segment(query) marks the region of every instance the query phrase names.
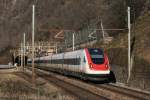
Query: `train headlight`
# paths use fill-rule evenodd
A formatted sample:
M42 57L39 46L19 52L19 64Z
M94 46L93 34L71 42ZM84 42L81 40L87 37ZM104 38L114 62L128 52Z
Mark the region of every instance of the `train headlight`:
M90 62L89 66L92 70L93 67L92 64Z
M107 63L105 66L107 69L109 67Z
M109 64L106 64L105 67L109 69Z

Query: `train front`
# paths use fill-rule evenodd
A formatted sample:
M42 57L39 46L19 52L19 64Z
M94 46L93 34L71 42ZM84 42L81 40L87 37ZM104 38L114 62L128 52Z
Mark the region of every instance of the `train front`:
M86 69L85 71L86 75L88 78L93 80L94 79L102 80L109 79L110 75L110 70L109 61L107 56L102 49L96 48L89 48L85 49L85 55L86 55L84 59L85 59Z

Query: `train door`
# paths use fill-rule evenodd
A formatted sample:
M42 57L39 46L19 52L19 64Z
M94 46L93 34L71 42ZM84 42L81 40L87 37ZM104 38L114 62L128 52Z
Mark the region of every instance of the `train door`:
M83 50L82 54L81 57L82 55L81 60L80 69L83 75L84 71L85 73L86 65L86 60L87 62L86 57L84 50Z

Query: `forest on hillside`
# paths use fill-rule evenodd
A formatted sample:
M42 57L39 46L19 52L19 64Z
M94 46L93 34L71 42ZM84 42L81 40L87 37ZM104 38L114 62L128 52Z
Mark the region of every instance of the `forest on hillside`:
M83 48L100 48L104 50L108 56L110 64L110 69L114 74L118 83L124 83L132 87L141 89L150 90L150 49L150 0L0 0L0 64L8 64L9 62L13 62L15 58L19 59L21 55L21 49L18 54L13 51L20 49L21 45L20 45L23 40L23 34L26 33L26 42L31 42L32 34L32 5L35 4L35 42L44 41L48 43L57 41L54 37L56 33L61 32L65 34L64 39L61 40L60 44L55 48L57 53L71 51L74 46L75 50ZM130 41L131 47L131 56L130 54L131 62L131 77L128 84L127 83L127 73L129 73L128 56L129 52L128 37L128 24L127 9L129 6L131 9L131 37ZM44 42L43 44L35 48L35 56L43 56L48 55L51 45L45 46ZM123 31L115 31L113 30L105 31L103 37L101 33L104 31L94 29L101 29L102 26L101 23L105 29L123 29ZM28 51L26 48L26 55L29 59L31 53L28 47ZM67 33L61 30L72 30ZM48 49L44 51L43 47L48 47ZM74 32L74 40L72 36ZM19 60L16 61L20 62Z
M64 29L80 30L81 29L85 26L89 24L90 20L101 18L105 24L106 29L107 28L122 28L126 27L127 21L127 14L126 9L127 11L127 6L131 6L132 8L132 23L139 16L149 9L150 9L149 5L149 0L0 0L0 48L12 47L16 47L17 44L22 40L22 36L24 32L27 34L27 39L31 41L31 32L32 8L32 4L36 4L36 40L43 39L49 40L53 40L53 36L55 33L55 29L59 30Z

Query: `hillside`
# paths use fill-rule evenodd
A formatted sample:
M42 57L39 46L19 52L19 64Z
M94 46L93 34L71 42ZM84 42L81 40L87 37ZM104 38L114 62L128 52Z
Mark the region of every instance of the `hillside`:
M38 41L38 40L43 41L55 41L54 36L56 33L63 29L66 30L80 30L89 25L89 22L94 19L99 20L97 19L102 19L104 24L105 29L106 28L126 28L127 24L126 17L127 19L127 14L126 10L128 5L131 5L132 9L132 21L133 23L136 18L141 15L140 14L149 9L149 2L146 1L148 0L138 0L134 1L126 0L93 0L0 0L0 49L1 54L5 53L1 51L9 50L10 48L14 48L18 47L23 37L23 33L26 33L27 37L27 41L31 41L31 33L32 11L32 4L34 3L36 6L35 17L36 21L36 29L35 40ZM120 32L111 32L109 33L113 36L117 36Z
M136 53L134 54L148 61L150 61L150 52L149 54L150 48L150 10L149 12L138 18L138 19L135 24L135 27L133 29L134 37L135 39L133 52Z
M114 0L116 1L108 0L57 0L1 0L0 3L0 47L6 47L9 45L13 47L17 45L21 40L22 34L25 32L27 35L27 40L31 40L31 31L32 9L32 4L35 3L36 7L36 40L40 40L41 34L42 34L48 38L45 40L53 40L53 38L50 38L55 34L54 30L53 32L49 31L55 29L59 30L63 29L67 29L79 30L83 28L84 26L89 24L90 20L99 18L102 19L105 24L106 29L107 28L124 28L126 24L126 11L127 5L132 4L133 4L135 8L134 7L136 17L140 15L138 14L143 10L143 6L145 6L145 4L146 0L138 0L132 3L127 0ZM45 39L46 38L41 38L41 39Z

